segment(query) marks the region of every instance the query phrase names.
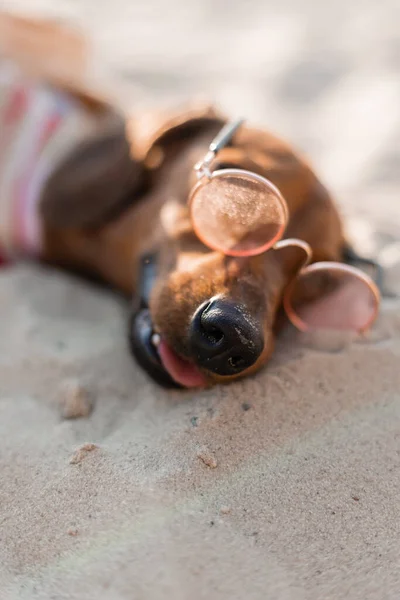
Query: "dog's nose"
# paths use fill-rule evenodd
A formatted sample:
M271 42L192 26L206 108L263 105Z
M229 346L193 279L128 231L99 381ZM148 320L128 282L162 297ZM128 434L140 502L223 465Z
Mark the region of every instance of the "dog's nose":
M192 354L199 366L203 367L212 372L224 376L233 375L239 373L254 364L262 352L264 345L263 334L261 329L242 306L224 298L215 298L201 305L193 316L190 328L190 341Z

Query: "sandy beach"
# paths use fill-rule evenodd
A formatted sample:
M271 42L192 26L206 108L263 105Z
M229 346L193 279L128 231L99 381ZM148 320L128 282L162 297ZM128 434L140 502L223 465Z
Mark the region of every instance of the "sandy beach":
M195 393L160 390L132 361L126 347L127 306L122 299L67 274L36 265L23 264L0 271L0 600L204 600L398 600L400 580L400 299L385 298L378 321L368 336L353 341L339 336L300 335L288 328L280 338L273 360L261 374L242 382ZM400 295L400 6L396 0L319 3L291 0L243 3L159 1L139 2L86 0L3 0L2 7L63 19L87 28L108 69L121 105L134 109L161 103L178 103L195 96L214 99L233 116L240 114L279 133L306 153L336 197L357 250L378 258L386 268L386 288Z

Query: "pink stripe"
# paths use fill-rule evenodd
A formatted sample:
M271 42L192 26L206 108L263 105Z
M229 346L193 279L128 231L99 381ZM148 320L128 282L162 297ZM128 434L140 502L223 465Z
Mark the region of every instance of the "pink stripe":
M4 121L0 138L0 163L1 165L8 149L8 147L16 126L26 112L28 105L28 91L21 86L18 86L10 95L9 99L4 111Z
M9 260L1 251L1 247L0 250L0 268L4 266L5 265L9 264L10 261Z
M9 105L6 109L4 115L5 123L12 122L21 117L23 113L26 109L27 103L27 96L26 89L19 85L14 92Z

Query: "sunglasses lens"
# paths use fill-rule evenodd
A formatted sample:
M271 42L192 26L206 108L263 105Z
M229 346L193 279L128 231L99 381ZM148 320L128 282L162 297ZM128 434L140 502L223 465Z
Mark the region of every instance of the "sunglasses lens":
M199 184L191 198L191 214L193 226L198 237L208 246L229 255L236 256L251 256L262 252L273 246L283 233L286 223L286 210L284 201L277 190L267 181L261 181L247 173L233 174L217 172L204 184Z
M329 329L355 331L360 332L366 330L376 318L379 306L379 293L373 281L363 273L354 268L334 263L318 263L305 269L287 291L284 301L286 311L293 324L301 330Z

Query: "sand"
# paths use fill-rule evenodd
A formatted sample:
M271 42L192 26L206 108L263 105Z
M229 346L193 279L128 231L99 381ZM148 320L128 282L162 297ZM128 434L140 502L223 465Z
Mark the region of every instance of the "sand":
M127 306L112 294L49 268L23 264L0 273L0 600L27 599L117 600L144 599L395 600L400 593L400 299L392 298L384 301L380 319L369 336L353 341L339 337L300 336L289 328L280 339L273 361L265 371L246 381L201 392L167 392L157 387L130 361L125 342ZM86 23L122 87L121 100L140 106L166 98L168 102L199 93L214 95L232 114L243 113L285 135L306 151L339 199L349 229L359 248L380 257L387 267L386 285L400 294L400 218L399 187L400 83L399 8L396 0L319 3L298 1L240 3L225 10L223 2L169 3L168 13L161 2L27 1L17 0L12 5ZM67 415L60 400L66 394Z

